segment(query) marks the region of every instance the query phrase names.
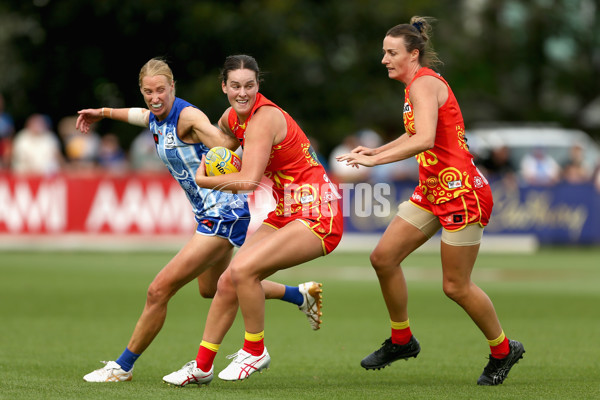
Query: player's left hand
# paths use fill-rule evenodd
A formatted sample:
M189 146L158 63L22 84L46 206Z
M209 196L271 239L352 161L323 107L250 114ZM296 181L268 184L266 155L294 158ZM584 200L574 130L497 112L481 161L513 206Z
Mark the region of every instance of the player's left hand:
M370 167L374 166L375 164L372 157L363 154L356 152L358 153L348 153L337 156L336 159L339 162L346 162L346 164L357 168L361 165L363 166Z

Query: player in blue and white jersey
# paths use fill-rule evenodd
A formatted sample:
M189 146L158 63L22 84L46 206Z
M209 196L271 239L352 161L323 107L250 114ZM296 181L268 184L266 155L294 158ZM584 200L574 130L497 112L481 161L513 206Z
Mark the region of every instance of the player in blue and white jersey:
M178 123L183 110L189 107L196 109L196 107L186 101L176 97L167 118L161 121L155 114L149 112L149 128L153 135L158 155L167 167L173 177L178 181L192 205L198 226L204 234L226 237L234 246L241 246L244 240L250 216L246 196L205 189L198 186L195 182L194 178L202 157L211 149L204 142L187 143L178 136ZM203 139L208 143L223 145L235 148L238 143L222 134L215 134L209 139Z
M239 145L239 141L211 124L207 116L197 107L175 96L175 83L171 69L162 59L152 59L142 67L139 77L139 85L147 108L114 108L85 109L78 112L77 128L85 133L89 132L90 125L104 118L109 118L144 127L149 127L153 135L158 154L173 177L178 181L192 205L197 225L196 233L157 275L149 286L145 306L127 346L119 358L84 376L84 380L91 382L118 382L131 380L134 362L152 342L164 324L168 301L184 285L197 278L200 294L206 298L212 298L216 292L218 279L230 263L234 247L243 245L250 220L249 208L245 196L201 188L195 182L196 172L201 165L202 156L212 147L223 146L235 150ZM307 282L297 286L289 286L269 281L262 281L266 299L279 299L295 304L306 314L313 329L318 329L320 324L321 293L317 282ZM197 383L201 383L202 377L197 377Z

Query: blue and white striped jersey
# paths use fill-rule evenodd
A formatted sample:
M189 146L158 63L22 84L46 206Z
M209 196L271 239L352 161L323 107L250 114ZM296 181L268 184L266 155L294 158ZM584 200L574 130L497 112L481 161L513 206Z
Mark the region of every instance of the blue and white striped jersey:
M249 210L246 195L240 195L202 188L195 183L195 175L201 161L202 156L208 152L209 148L202 143L185 143L177 136L177 125L181 111L187 107L197 107L182 99L176 98L168 117L163 121L158 121L154 115L150 112L149 127L153 134L157 152L171 174L178 182L186 194L193 208L194 213L198 222L204 217L223 218L227 219L250 218Z

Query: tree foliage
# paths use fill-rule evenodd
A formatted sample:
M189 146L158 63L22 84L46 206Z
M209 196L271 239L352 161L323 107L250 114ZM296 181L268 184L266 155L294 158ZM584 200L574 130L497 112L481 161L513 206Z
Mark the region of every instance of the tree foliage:
M8 110L19 123L34 111L48 114L55 120L87 107L143 106L137 82L140 67L151 57L162 56L170 62L176 77L178 95L199 106L215 121L228 106L220 88L219 70L226 55L240 53L254 55L265 73L261 91L293 115L310 135L318 139L327 151L343 137L367 126L389 136L403 132L401 116L404 86L388 79L380 63L382 38L389 27L409 20L412 15L429 15L437 18L432 41L445 64L441 72L448 79L461 104L467 124L479 121L552 121L593 131L600 127L586 126L581 114L600 94L600 10L595 0L464 0L460 1L396 0L360 0L338 1L298 0L205 0L200 2L144 0L135 1L119 0L83 1L75 0L4 0L0 5L0 90L5 96ZM107 122L100 128L133 136L132 128Z

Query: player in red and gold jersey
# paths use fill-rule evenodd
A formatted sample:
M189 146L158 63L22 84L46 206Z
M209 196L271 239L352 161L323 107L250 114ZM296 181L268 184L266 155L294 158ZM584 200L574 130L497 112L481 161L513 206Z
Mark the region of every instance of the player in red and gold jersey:
M255 114L263 107L273 107L269 112L277 116L281 114L284 118L286 127L283 131L285 135L283 140L276 139L277 144L272 145L263 174L273 182L273 193L276 203L275 210L265 222L273 226L273 218L278 217L297 218L297 214L318 216L323 205L338 199L339 195L329 179L324 169L317 159L316 155L303 131L290 115L260 93L256 93L254 104L246 120L242 124L236 110L232 106L220 120L227 123L221 129L232 133L237 137L246 154L246 132L248 124ZM234 177L226 177L230 179L239 179Z
M397 139L378 148L357 147L350 153L339 156L337 160L355 166L371 166L399 161L415 156L419 165L419 183L409 201L400 204L397 215L390 224L371 255L371 262L377 274L391 321L391 338L385 341L382 347L362 360L361 365L367 369L380 369L397 360L416 357L420 350L419 341L412 335L408 316L406 283L400 264L410 254L442 228L441 254L443 275L443 289L446 295L462 307L486 337L491 351L488 364L477 381L479 385L497 385L503 382L509 371L525 352L522 344L505 336L492 303L488 296L471 281L471 273L477 257L484 227L489 221L493 204L492 194L487 181L474 165L464 137L464 122L456 99L447 82L429 67L439 62L428 41L431 28L428 17L413 17L409 24L400 24L390 29L384 37L382 62L387 69L389 78L402 82L406 85L403 117L406 132Z
M256 232L249 236L219 280L217 291L208 314L202 341L196 359L177 371L163 378L167 382L183 385L200 381L208 382L212 379L214 358L225 335L235 319L239 303L245 326L245 338L243 348L239 350L228 367L217 375L224 380L243 380L253 373L269 367L270 357L264 344L265 294L260 282L279 270L289 268L329 253L340 243L343 227L343 216L338 207L339 195L316 156L305 134L291 116L259 93L259 67L250 55L229 56L225 62L222 75L222 88L231 105L220 119L219 126L225 132L238 138L243 148L243 158L240 172L208 177L200 168L196 176L196 182L200 187L230 191L236 193L253 191L259 187L263 174L272 181L276 206ZM320 290L317 286L308 291L314 298L321 299L313 290ZM320 308L320 303L316 302L314 308Z

